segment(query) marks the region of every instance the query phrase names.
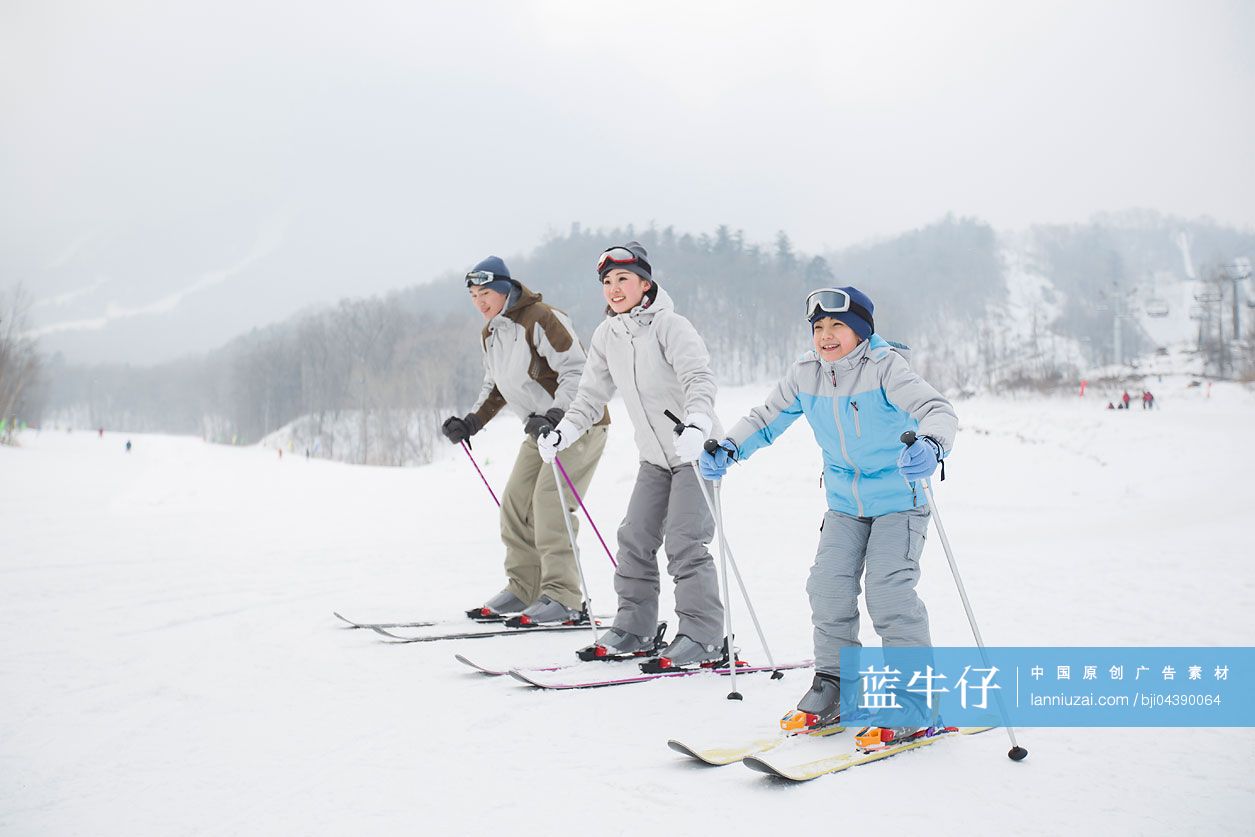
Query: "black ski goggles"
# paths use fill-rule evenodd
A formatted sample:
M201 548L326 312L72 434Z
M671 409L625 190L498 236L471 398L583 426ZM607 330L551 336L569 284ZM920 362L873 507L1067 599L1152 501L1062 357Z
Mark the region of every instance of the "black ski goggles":
M597 263L597 270L599 275L608 270L613 269L613 265L642 264L648 272L652 273L652 269L648 262L627 248L617 246L608 249L601 254Z
M805 308L805 319L809 320L821 312L827 314L850 313L860 317L869 324L873 324L872 316L864 307L853 301L848 292L838 288L826 288L813 291L807 296Z
M465 279L468 288L472 286L482 286L490 283L498 279L510 279L505 276L500 276L489 271L476 270L467 273Z

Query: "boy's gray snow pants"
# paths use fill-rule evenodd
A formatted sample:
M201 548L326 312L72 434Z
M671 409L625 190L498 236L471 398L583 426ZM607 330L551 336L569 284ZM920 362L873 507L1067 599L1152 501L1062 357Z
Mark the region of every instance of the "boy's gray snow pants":
M866 603L874 627L884 646L931 646L927 610L915 591L920 575L919 563L930 515L928 506L871 518L855 517L830 510L824 516L818 549L807 585L814 629L815 671L838 675L840 648L860 645L858 599L861 578L866 574ZM846 679L858 678L857 672L846 672Z
M722 644L724 616L713 558L707 548L714 536L714 524L693 468L687 464L673 471L642 462L625 517L618 530L618 568L614 577L619 604L614 626L633 635L652 637L657 627L660 588L657 550L665 543L667 570L675 584L675 607L679 622L677 631L704 645Z

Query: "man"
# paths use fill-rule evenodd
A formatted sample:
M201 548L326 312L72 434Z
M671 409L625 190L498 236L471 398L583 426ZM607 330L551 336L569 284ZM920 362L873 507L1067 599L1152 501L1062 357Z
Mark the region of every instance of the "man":
M558 424L578 389L586 357L569 318L513 278L502 259L490 255L465 276L471 300L485 320L482 343L485 377L480 395L469 415L446 419L442 432L454 445L468 440L506 405L523 419L525 434L502 499L500 517L502 539L506 549L507 587L479 607L466 612L469 617L483 619L518 613L507 624L520 625L561 622L581 617L583 594L560 503L564 497L576 528L574 499L565 485L560 496L551 468L541 460L535 439ZM562 465L582 496L586 492L605 446L609 417L606 411L590 433L562 453Z

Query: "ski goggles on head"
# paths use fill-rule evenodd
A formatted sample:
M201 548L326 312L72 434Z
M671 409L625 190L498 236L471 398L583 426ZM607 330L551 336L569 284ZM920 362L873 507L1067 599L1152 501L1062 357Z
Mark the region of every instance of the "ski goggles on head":
M865 308L852 300L848 292L838 288L826 288L813 291L807 296L804 317L809 320L820 312L827 314L851 313L871 323L873 318Z
M476 270L468 272L465 276L467 287L473 286L480 286L488 284L498 279L506 279L509 277L499 276L489 271Z
M597 263L597 270L599 274L608 269L606 265L642 264L648 271L652 272L649 263L644 259L625 247L617 246L608 249L601 254Z

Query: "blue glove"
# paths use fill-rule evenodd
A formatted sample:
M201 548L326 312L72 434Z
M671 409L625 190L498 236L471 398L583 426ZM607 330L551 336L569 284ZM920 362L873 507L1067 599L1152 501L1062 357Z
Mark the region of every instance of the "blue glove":
M900 472L906 479L911 481L928 478L935 472L938 466L940 449L938 444L928 438L920 437L911 445L903 449L898 458L897 464Z
M730 439L724 439L712 454L703 450L699 458L699 467L702 477L709 481L721 479L726 473L731 464L736 460L737 447Z

